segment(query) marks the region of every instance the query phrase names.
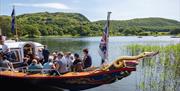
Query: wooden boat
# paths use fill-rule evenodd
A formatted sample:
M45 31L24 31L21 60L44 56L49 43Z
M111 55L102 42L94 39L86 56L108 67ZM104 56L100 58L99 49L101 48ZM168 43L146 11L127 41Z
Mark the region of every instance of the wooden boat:
M5 82L13 85L15 84L24 85L28 86L29 84L32 85L47 86L52 87L50 86L56 87L73 90L79 90L91 88L99 86L105 84L113 83L114 82L118 79L121 79L129 75L130 75L131 72L136 70L136 68L121 68L121 69L109 71L98 71L80 72L70 72L66 74L58 76L49 76L46 74L35 74L29 75L25 73L19 72L6 71L0 72L0 79L1 79L0 83Z
M53 76L46 74L40 73L34 74L30 74L21 72L11 71L0 71L0 83L4 83L5 81L8 85L12 84L10 85L16 84L28 86L30 85L47 86L52 87L50 86L56 87L73 90L80 90L87 89L99 86L105 84L109 84L126 77L131 74L131 72L136 70L136 65L138 64L139 60L144 58L146 57L153 56L157 54L157 52L146 52L136 56L123 56L114 61L112 64L107 65L96 68L93 69L88 71L82 72L69 72L65 74L57 76Z

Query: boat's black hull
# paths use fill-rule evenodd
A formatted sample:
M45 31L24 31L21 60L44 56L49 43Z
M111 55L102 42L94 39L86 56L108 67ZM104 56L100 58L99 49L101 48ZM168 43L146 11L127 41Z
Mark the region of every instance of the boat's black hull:
M117 80L117 79L121 79L127 76L133 71L136 69L129 69L127 70L120 70L108 72L104 72L92 75L76 77L51 77L53 76L47 77L23 77L9 76L5 76L1 75L0 78L0 82L1 84L6 83L8 83L7 86L12 86L19 85L19 87L28 87L26 88L32 87L36 87L38 90L38 87L43 88L43 87L48 88L46 87L53 88L60 88L72 90L82 90L91 88L99 86L104 84L108 84L113 82Z

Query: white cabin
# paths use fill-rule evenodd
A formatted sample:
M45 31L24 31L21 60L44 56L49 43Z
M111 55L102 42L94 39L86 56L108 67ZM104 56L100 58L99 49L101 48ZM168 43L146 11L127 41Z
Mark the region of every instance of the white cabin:
M17 42L13 40L7 40L3 43L9 48L11 52L15 53L16 57L16 62L23 62L23 59L26 54L27 56L27 53L31 52L33 54L37 54L38 53L38 49L40 48L44 48L44 45L41 44L36 42L28 41L19 41ZM2 51L2 45L0 45L0 51Z

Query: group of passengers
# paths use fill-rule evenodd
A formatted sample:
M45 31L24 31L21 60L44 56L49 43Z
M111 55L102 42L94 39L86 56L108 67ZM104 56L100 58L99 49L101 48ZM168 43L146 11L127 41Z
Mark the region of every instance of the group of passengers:
M65 73L73 71L80 72L89 67L91 67L92 63L92 61L91 57L88 52L89 52L87 48L86 48L84 49L83 50L83 54L84 54L83 58L80 57L78 53L72 54L74 53L68 52L53 52L52 54L48 54L48 52L47 48L46 51L47 53L44 53L40 51L40 53L38 53L38 57L37 55L33 60L32 58L32 62L29 66L28 69L31 70L43 69L45 73L54 73L56 69L57 72L61 74L65 74ZM28 62L27 60L26 62ZM41 53L43 54L40 54Z
M27 54L23 59L23 63L21 63L21 66L27 67L22 69L26 69L29 73L35 73L42 72L50 74L64 74L68 72L77 71L75 72L80 72L89 67L91 67L92 63L92 61L91 57L87 48L83 49L83 54L84 54L82 58L80 57L78 53L74 53L74 54L70 52L53 52L51 55L47 48L47 46L44 46L44 48L38 50L37 54L33 55ZM6 67L13 68L13 66L11 62L2 54L4 53L0 53L0 67ZM7 64L6 65L6 66L3 65Z

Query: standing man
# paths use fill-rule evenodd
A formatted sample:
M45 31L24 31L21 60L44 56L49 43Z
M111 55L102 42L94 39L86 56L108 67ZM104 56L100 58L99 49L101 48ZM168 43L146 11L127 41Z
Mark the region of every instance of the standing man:
M49 62L48 61L50 52L49 51L47 48L47 45L45 45L43 51L42 51L44 59L44 62L43 63Z
M87 48L83 49L84 58L83 56L84 69L89 68L87 67L91 67L92 63L92 61L91 56L87 53L89 52Z

